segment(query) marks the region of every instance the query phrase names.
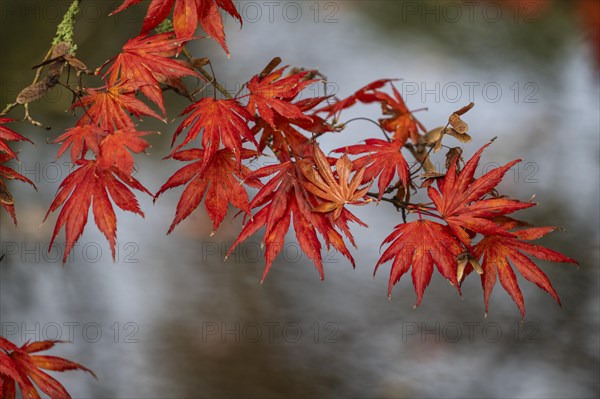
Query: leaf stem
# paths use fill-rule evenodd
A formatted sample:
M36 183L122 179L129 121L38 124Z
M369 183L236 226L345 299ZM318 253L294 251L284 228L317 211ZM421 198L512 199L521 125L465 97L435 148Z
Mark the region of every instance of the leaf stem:
M212 84L214 88L223 94L226 98L230 100L234 99L228 91L216 81L216 79L207 71L200 66L193 66L202 76L208 80L208 83ZM183 46L182 52L187 59L190 63L194 58L187 48Z

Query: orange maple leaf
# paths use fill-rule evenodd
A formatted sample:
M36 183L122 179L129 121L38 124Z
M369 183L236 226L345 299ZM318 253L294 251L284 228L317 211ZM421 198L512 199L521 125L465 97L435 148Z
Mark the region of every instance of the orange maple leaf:
M337 220L340 216L346 204L359 205L363 205L371 201L364 199L370 187L370 183L367 187L359 188L363 183L363 175L366 171L364 166L350 178L350 174L352 170L352 163L346 155L344 155L336 161L335 167L338 179L334 175L328 160L325 155L318 146L313 145L313 159L304 159L299 162L300 169L307 181L303 182L305 188L311 193L324 201L312 209L313 212L322 212L324 213L333 212L333 219Z

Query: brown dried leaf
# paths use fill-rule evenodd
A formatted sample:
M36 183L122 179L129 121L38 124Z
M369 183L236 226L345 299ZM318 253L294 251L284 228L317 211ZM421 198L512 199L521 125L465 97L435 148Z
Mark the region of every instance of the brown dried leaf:
M7 186L0 179L0 203L2 204L9 205L13 205L14 203L14 199L13 197L8 190Z
M456 130L452 128L447 128L444 130L444 134L447 134L455 138L461 142L464 143L468 143L472 141L472 140L471 136L465 133L461 133Z
M461 119L459 115L460 114L454 113L449 117L449 124L460 134L465 134L468 130L468 124ZM444 133L448 133L450 132L446 132Z
M422 136L423 141L427 144L431 144L435 143L439 141L443 134L444 127L438 127L428 131L425 135Z
M458 115L460 116L467 112L474 107L475 103L471 102L469 104L454 112Z
M447 152L446 157L446 161L445 163L446 169L449 169L454 162L458 159L461 159L462 152L462 148L458 147L453 147Z

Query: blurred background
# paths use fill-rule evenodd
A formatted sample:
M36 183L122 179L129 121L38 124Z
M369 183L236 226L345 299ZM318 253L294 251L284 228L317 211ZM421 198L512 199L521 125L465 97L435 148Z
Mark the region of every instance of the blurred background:
M69 92L59 87L30 107L33 117L53 127L49 132L21 122L10 126L36 143L19 145L21 163L12 165L36 183L38 192L23 184L11 184L19 222L16 229L5 212L0 213L0 241L6 257L0 264L0 334L16 343L41 339L71 340L51 352L86 365L97 373L98 381L77 371L56 375L75 398L299 397L597 397L599 390L599 140L600 136L598 2L537 0L519 2L451 1L242 1L234 2L244 19L243 29L230 17L224 17L231 59L210 39L197 40L189 47L193 54L211 58L219 80L233 91L278 55L285 64L317 69L328 78L327 93L344 97L378 78L400 78L396 84L411 109L429 108L416 116L430 129L444 124L449 114L471 101L477 105L465 117L474 141L464 147L467 158L492 137L499 137L483 157L481 169L520 158L524 161L507 174L500 191L525 200L534 194L541 205L520 215L533 223L564 228L539 242L579 260L581 267L540 262L563 301L560 308L548 294L518 276L528 313L523 324L515 304L498 283L485 319L481 282L474 275L463 284L463 299L436 273L420 307L413 310L415 295L408 275L394 289L391 301L386 298L388 263L372 278L380 243L402 219L388 203L352 209L371 227L353 229L358 245L356 270L338 253L325 254L325 280L321 283L312 263L300 253L292 234L263 284L259 284L263 266L259 233L222 262L242 223L230 213L214 237L203 206L166 237L181 190L171 190L153 205L151 198L139 196L145 219L118 211L118 250L116 262L112 261L107 243L90 220L68 263L61 265L64 235L55 249L46 252L57 214L40 226L59 184L69 172L68 158L54 159L58 146L47 144L76 121L66 110L72 100ZM40 62L70 1L23 1L2 1L0 33L0 101L3 107L32 81L31 66ZM148 1L113 17L107 16L121 1L85 1L76 26L77 55L91 68L98 67L139 31ZM165 99L172 125L143 121L144 130L159 129L163 135L152 137L150 156L137 156L137 177L154 193L181 164L163 160L186 100L168 91ZM369 122L355 122L341 134L324 135L321 142L327 151L380 134ZM343 114L342 121L358 116L378 119L378 107L357 106ZM8 116L22 118L22 109L15 109ZM324 95L321 85L311 95Z

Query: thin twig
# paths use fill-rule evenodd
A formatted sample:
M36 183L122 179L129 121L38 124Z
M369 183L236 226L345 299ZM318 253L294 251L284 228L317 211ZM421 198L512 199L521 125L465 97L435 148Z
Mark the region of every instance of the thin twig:
M388 198L384 197L380 198L379 197L378 193L369 192L365 194L370 197L374 198L380 201L388 202L392 204L399 210L406 210L410 211L415 209L420 210L420 212L426 215L439 218L439 216L431 212L431 208L425 206L425 204L415 204L411 203L395 198Z
M226 98L230 100L234 99L228 91L215 80L214 76L211 76L211 74L201 67L192 65L205 79L207 79L208 83L212 84L214 88L223 94ZM182 52L191 64L194 58L187 48L183 47Z
M349 120L341 124L344 127L348 124L355 121L362 120L368 121L374 124L379 127L388 142L392 141L388 134L387 133L379 123L371 119L364 117L357 117Z

